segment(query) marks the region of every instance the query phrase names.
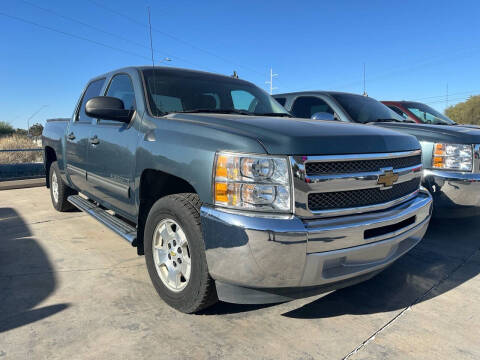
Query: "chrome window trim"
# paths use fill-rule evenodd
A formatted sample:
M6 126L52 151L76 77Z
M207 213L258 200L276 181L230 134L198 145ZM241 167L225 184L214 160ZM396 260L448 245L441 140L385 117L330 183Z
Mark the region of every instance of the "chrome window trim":
M377 184L378 178L385 170L391 170L399 175L398 183L406 182L413 179L422 177L422 162L415 166L400 169L386 168L379 169L379 171L371 172L341 174L309 175L306 174L305 164L309 162L359 161L366 160L389 159L422 155L421 149L412 151L385 153L359 154L335 155L305 156L290 156L291 173L293 178L293 207L295 215L305 218L326 217L341 216L383 210L409 200L416 196L419 190L397 199L384 203L366 206L351 208L343 208L327 210L319 210L313 211L308 208L308 195L311 193L321 193L343 191L362 190L372 188L383 188ZM382 187L385 189L389 189L389 187Z

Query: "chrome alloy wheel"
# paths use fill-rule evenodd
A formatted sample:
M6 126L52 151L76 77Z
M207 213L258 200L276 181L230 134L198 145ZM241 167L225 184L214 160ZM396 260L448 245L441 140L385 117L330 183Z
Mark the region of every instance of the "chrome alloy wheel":
M55 203L58 203L59 193L59 188L58 181L57 177L56 172L53 172L51 182L52 192Z
M166 287L173 292L178 292L182 290L187 286L191 272L191 260L188 242L185 234L180 226L173 220L168 218L162 220L156 227L153 235L152 248L153 258L158 275Z

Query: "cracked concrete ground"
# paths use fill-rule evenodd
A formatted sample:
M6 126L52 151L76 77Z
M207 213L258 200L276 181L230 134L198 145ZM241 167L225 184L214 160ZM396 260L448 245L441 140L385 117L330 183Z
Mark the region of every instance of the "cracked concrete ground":
M134 248L88 216L78 212L58 213L53 210L47 189L41 188L0 191L0 359L129 359L133 358L178 359L353 359L480 359L480 275L480 221L475 218L434 221L423 242L392 266L368 282L327 294L278 305L260 306L244 306L221 303L199 315L185 315L171 309L159 299L150 283L142 257L138 257Z

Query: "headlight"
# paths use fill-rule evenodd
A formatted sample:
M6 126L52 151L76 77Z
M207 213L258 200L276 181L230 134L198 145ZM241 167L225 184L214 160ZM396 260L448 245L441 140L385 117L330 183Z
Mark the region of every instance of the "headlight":
M433 159L432 164L434 168L450 170L472 171L473 160L473 156L472 145L434 143Z
M215 205L238 209L268 211L291 212L290 178L287 158L258 155L239 154L229 153L217 153L215 159L214 190L214 201Z

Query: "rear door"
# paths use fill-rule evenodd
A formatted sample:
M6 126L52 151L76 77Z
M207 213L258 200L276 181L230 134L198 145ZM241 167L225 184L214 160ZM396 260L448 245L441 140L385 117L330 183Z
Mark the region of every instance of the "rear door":
M137 131L140 115L135 110L132 120L129 124L116 121L99 119L93 129L88 146L89 167L87 176L89 188L96 199L109 208L127 217L135 213L135 201L131 190L131 186L133 182L134 162L139 131ZM104 95L118 98L122 100L126 109L136 110L136 104L135 94L132 78L128 73L120 73L114 75L111 79Z
M88 152L89 138L95 120L85 114L85 105L88 100L95 96L99 96L106 80L104 78L92 81L87 86L84 92L73 116L68 126L66 134L66 172L72 184L79 190L84 192L88 192L87 180Z

